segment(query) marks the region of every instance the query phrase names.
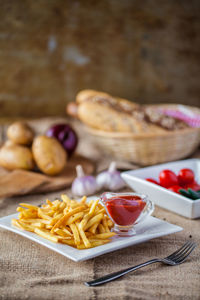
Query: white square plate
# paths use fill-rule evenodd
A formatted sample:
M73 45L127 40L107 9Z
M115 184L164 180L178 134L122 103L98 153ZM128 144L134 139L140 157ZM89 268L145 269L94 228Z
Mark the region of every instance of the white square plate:
M173 171L177 174L181 168L189 168L193 170L195 174L195 179L200 183L200 159L187 159L189 160L184 160L162 164L130 171L124 172L121 175L125 182L136 192L148 195L149 199L159 206L174 212L185 217L193 219L200 217L200 200L191 200L187 198L155 184L149 182L144 179L149 178L153 178L157 180L160 172L165 169L169 169Z
M33 233L26 231L21 230L16 228L11 225L12 218L17 218L19 214L14 214L1 218L0 219L0 227L11 231L23 236L48 248L57 252L74 261L82 261L90 259L101 255L110 252L133 245L141 243L147 241L151 239L156 238L177 232L181 231L183 229L181 227L174 225L150 216L143 222L135 226L137 234L131 237L121 237L117 236L113 237L110 243L104 245L89 249L83 250L79 250L64 244L58 243L54 243L43 238Z

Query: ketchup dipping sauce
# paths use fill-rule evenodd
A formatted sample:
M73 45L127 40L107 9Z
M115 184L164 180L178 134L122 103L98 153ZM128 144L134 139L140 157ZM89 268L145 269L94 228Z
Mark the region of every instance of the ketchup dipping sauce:
M152 213L154 209L154 205L152 201L148 199L146 195L135 193L118 193L106 192L101 195L101 202L105 208L108 215L114 223L114 228L111 230L122 236L131 236L137 234L136 230L134 229L134 225L136 222L139 223L141 222Z
M129 226L135 223L139 216L143 210L146 204L142 199L141 197L133 195L119 195L121 194L109 198L109 199L105 204L108 212L111 217L115 223L121 226Z

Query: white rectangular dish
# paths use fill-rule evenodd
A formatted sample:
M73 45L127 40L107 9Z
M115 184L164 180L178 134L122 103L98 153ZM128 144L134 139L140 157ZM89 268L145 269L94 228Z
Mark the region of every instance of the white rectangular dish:
M8 230L27 238L52 250L76 262L90 259L104 254L110 252L147 241L156 238L163 236L181 231L182 229L181 227L171 224L153 217L149 216L145 221L135 225L136 235L131 237L121 237L117 236L113 237L110 243L104 245L89 249L81 250L76 249L70 246L59 243L54 243L41 237L34 233L16 228L11 225L11 220L18 217L18 213L1 218L0 219L0 227Z
M165 169L169 169L173 171L177 174L181 168L189 168L193 170L195 174L195 179L200 183L200 159L187 159L189 160L184 160L172 162L167 163L139 169L135 170L128 171L121 174L125 182L136 192L148 195L149 199L153 201L157 205L161 207L169 210L185 217L193 219L200 217L200 200L191 200L187 198L162 187L152 183L145 180L147 178L153 178L157 180L160 172Z

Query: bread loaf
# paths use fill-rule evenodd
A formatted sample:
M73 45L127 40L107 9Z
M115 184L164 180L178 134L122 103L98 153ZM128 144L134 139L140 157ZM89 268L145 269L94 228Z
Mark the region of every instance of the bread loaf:
M125 99L114 97L106 93L93 90L83 90L78 93L76 98L77 110L77 115L80 120L85 124L93 128L105 131L116 132L130 132L138 134L143 133L154 133L165 132L169 130L173 130L188 127L184 122L174 119L174 118L163 115L155 108L140 105L134 102Z

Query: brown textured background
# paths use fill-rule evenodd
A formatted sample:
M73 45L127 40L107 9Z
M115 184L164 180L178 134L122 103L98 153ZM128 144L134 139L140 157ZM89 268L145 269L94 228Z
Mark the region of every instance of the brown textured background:
M22 1L0 0L0 117L26 116L63 115L67 101L73 100L78 90L85 88L95 88L145 103L156 102L177 102L200 106L200 37L199 33L200 25L200 0L171 0L167 1L129 0L93 0L80 1L62 0L39 0L35 1L27 0Z

